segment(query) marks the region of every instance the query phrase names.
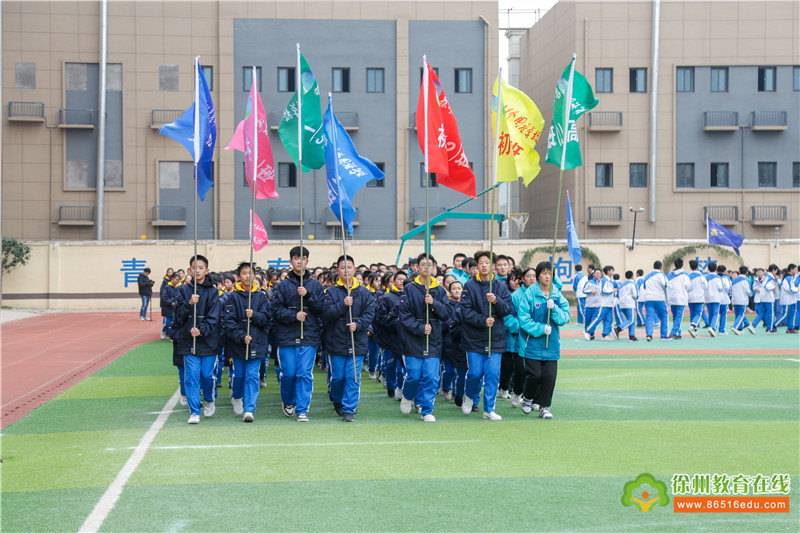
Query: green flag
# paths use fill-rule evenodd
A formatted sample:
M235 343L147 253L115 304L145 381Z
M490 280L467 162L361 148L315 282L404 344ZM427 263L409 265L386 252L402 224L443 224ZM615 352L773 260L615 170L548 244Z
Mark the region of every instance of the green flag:
M321 109L319 88L314 75L304 57L298 50L298 59L301 83L298 91L294 93L283 113L278 130L280 140L295 164L299 166L298 134L299 120L302 120L303 135L302 152L302 172L308 172L312 169L320 169L325 163L325 139L322 127L323 121ZM300 93L300 105L298 105L298 93Z
M574 70L575 54L572 61L564 70L556 87L552 121L549 132L546 162L557 166L563 170L572 169L582 165L582 161L576 124L576 120L585 112L595 107L600 101L594 97L592 88L583 75ZM568 127L565 128L565 103L571 95L571 102ZM566 154L564 150L565 129L566 131Z

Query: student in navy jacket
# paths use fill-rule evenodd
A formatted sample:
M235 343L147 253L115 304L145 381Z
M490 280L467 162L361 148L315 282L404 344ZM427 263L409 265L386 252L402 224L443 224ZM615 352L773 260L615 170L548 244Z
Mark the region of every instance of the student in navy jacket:
M391 281L387 291L376 300L375 318L373 322L373 335L381 351L382 368L381 372L384 377L388 397L401 401L402 397L403 366L399 354L396 349L397 339L397 320L396 309L399 304L407 275L402 271L391 274Z
M200 420L200 395L201 387L204 401L203 416L210 417L214 415L216 390L214 372L220 345L221 306L218 291L208 276L208 261L202 254L191 258L190 269L197 284L197 294L194 293L194 283L183 285L178 290L174 320L177 326L177 337L178 352L184 357L185 387L190 414L188 423L197 424ZM194 321L196 311L196 327Z
M281 371L280 385L283 411L286 416L296 415L299 422L308 422L308 414L313 387L313 370L317 347L321 344L323 287L306 271L309 254L308 249L297 246L290 250L291 270L285 279L273 289L272 309L274 341L278 348L278 358ZM303 280L302 287L300 283L301 275Z
M491 253L487 251L479 251L473 256L478 265L478 272L475 277L467 282L462 294L462 327L461 346L467 353L468 367L465 396L461 410L465 414L472 412L473 406L479 404L481 384L483 380L484 394L484 419L493 420L503 420L495 411L495 402L497 394L502 354L506 348L506 334L502 318L513 311L511 296L505 284L497 279L491 271Z
M232 292L226 293L223 299L224 305L224 331L225 343L224 348L226 356L232 360L233 369L232 402L234 414L243 416L243 422L252 422L259 392L259 371L262 361L268 354L269 307L266 297L252 280L249 262L243 262L236 269L240 281L236 283Z
M343 422L353 422L360 394L360 370L368 350L368 329L374 317L374 299L371 292L355 279L354 261L352 257L343 255L337 261L337 271L339 278L336 284L326 290L323 300L323 321L325 326L324 347L329 357L329 366L331 375L330 392L337 414L341 413ZM350 282L350 286L345 285L346 280Z
M463 285L459 280L450 281L448 288L450 295L449 303L452 310L451 318L447 321L447 326L443 331L442 370L441 385L442 395L445 400L453 399L456 406L461 407L465 390L467 366L466 352L461 347L461 297L463 290Z
M163 319L163 323L161 339L166 339L169 326L173 319L176 302L177 292L177 286L180 281L179 275L173 272L170 276L170 281L162 286L160 290L160 306Z
M439 382L439 366L442 353L442 331L451 315L451 311L446 291L436 281L436 261L430 254L421 254L417 259L420 268L418 276L410 283L406 283L397 311L398 322L398 349L405 362L406 368L406 375L400 407L402 414L410 414L416 400L421 407L422 420L426 422L436 422L432 413Z

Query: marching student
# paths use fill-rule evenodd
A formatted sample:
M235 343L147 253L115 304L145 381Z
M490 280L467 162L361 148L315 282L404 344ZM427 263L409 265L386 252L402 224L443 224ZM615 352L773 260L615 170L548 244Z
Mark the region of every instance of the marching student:
M512 311L502 319L506 330L506 349L502 354L501 368L499 382L498 398L506 399L511 398L511 393L520 397L524 379L524 366L517 366L517 362L521 362L518 352L518 338L519 328L513 304L515 295L524 285L522 271L516 268L509 271L506 284L512 297Z
M709 262L707 266L708 272L705 276L707 283L707 287L705 295L705 300L708 317L708 321L709 333L711 337L716 337L719 319L719 308L722 290L722 285L716 270L717 264L713 262Z
M402 400L403 365L400 355L396 348L397 342L397 318L396 309L399 304L407 275L402 271L385 274L389 279L388 290L377 299L373 324L374 337L381 351L381 358L382 363L381 372L387 392L387 396L398 401Z
M504 323L507 331L513 335L516 349L513 354L514 358L514 365L512 387L514 394L510 402L512 407L518 407L522 402L523 394L525 386L526 375L524 358L522 355L526 348L523 338L528 338L523 333L520 327L518 317L521 303L528 289L536 283L536 273L534 268L527 268L521 273L522 281L521 287L512 293L512 300L513 312L508 315L504 318Z
M214 375L221 338L221 308L219 294L208 275L208 260L201 255L191 257L190 270L197 282L197 294L193 293L195 283L182 285L178 291L174 319L178 331L176 335L179 354L184 357L185 387L188 405L190 409L189 424L198 424L200 420L201 390L205 404L202 412L206 418L214 415L216 390ZM196 327L193 323L196 312Z
M599 293L599 297L597 303L600 307L599 314L588 324L584 337L588 333L590 341L594 336L595 331L600 322L603 322L602 337L602 341L612 341L617 339L617 335L613 328L613 318L614 296L615 291L613 278L614 270L613 266L607 265L603 268L603 276L598 279ZM594 271L599 274L599 270ZM595 279L599 278L596 274Z
M465 391L467 367L467 360L466 353L461 347L461 296L464 288L459 280L453 280L448 288L450 294L449 303L451 307L451 315L447 322L447 327L443 329L442 368L441 385L442 395L445 400L453 399L456 406L461 407Z
M717 274L719 278L721 287L720 302L718 314L718 326L717 333L720 335L727 335L726 328L728 308L731 302L730 296L731 294L731 281L726 272L726 267L723 265L717 265Z
M636 322L636 327L642 327L646 324L644 323L645 317L645 309L644 302L640 298L637 303ZM637 269L636 273L636 277L634 282L637 290L637 294L641 295L642 293L644 282L644 271L641 269Z
M537 283L527 289L520 302L518 316L524 350L519 352L525 360L526 378L521 410L527 415L533 410L538 410L540 419L553 419L550 409L557 375L557 367L560 356L560 328L568 323L570 318L569 304L552 279L552 264L548 262L540 262L537 266L535 272Z
M451 311L446 291L440 286L435 278L436 262L432 255L423 253L417 259L419 274L412 282L406 283L397 309L398 323L397 348L406 365L406 378L403 387L400 409L403 414L409 414L416 401L421 407L421 419L426 422L436 422L435 416L432 414L439 383L439 369L442 350L442 331L451 315Z
M690 325L688 331L693 338L697 337L697 332L702 315L708 283L706 279L699 270L699 264L697 260L693 259L688 262L691 270L688 276L690 281L691 286L687 296L690 318Z
M461 346L467 353L468 367L465 396L462 406L462 413L467 414L472 412L473 406L479 404L482 381L484 390L483 419L498 421L503 418L495 412L495 404L498 387L502 353L506 347L505 329L502 319L513 310L510 294L505 284L496 279L491 271L492 259L490 251L479 251L474 256L478 269L478 274L466 284L462 293L462 335Z
M179 275L173 272L170 276L170 281L162 286L160 290L160 305L163 323L161 335L161 339L167 339L167 333L174 316L174 309L176 304L177 290L177 286L180 281Z
M466 259L466 255L462 253L456 253L453 258L453 268L449 274L453 275L463 286L471 277L469 273L465 272L463 263Z
M322 314L325 331L323 338L323 346L328 355L330 374L330 392L336 412L341 415L343 422L353 422L360 395L360 371L368 350L368 340L367 331L374 318L374 299L368 289L359 284L355 276L355 263L350 255L342 255L336 261L339 280L325 292L323 297ZM350 286L345 285L349 280Z
M645 277L642 289L639 294L640 300L644 300L645 306L645 316L646 338L648 342L652 341L655 322L657 318L660 322L660 336L661 340L669 340L669 328L666 304L666 299L667 279L662 270L663 265L661 261L654 261L653 270Z
M764 269L757 269L757 279L754 281L753 288L755 295L756 317L751 325L755 328L762 320L766 329L766 333L773 333L774 323L773 308L777 286L773 275L769 271L764 273ZM778 268L774 265L770 265L769 270L771 271L773 267Z
M506 283L510 269L510 262L508 257L504 255L495 255L493 267L494 272L496 276L501 282Z
M676 258L674 261L674 270L667 275L667 302L670 308L673 319L673 326L670 334L671 338L677 340L681 339L681 328L684 311L689 302L689 294L692 288L692 282L688 275L683 269L683 258Z
M732 331L739 336L744 328L754 334L755 330L749 323L746 317L746 311L752 292L747 275L747 267L743 266L737 271L731 271L731 302L733 306L734 314L734 320L732 326Z
M322 343L322 313L323 289L319 282L313 278L307 270L309 251L306 247L295 246L290 251L290 259L291 269L284 281L277 285L273 292L272 306L274 343L277 348L278 365L281 370L280 387L283 413L288 417L296 416L297 422L307 422L313 387L313 370L317 348Z
M637 342L638 340L635 334L636 308L638 297L638 293L633 278L634 275L632 271L626 271L625 276L627 280L620 284L618 291L619 307L622 318L622 322L619 326L618 335L627 328L628 332L629 342Z
M796 322L796 315L799 290L795 283L798 271L797 265L792 263L788 265L786 272L780 284L780 302L783 307L783 310L778 322L785 321L786 329L786 333L796 333L798 326Z
M602 300L601 287L601 282L602 272L598 269L593 269L592 274L584 285L583 292L586 296L585 309L585 325L584 336L586 340L594 340L594 332L601 315Z
M224 350L227 358L232 360L233 372L231 401L234 414L241 416L244 422L253 422L259 391L259 372L262 360L268 355L268 329L270 321L269 308L266 296L261 292L251 276L250 262L243 262L238 265L236 272L239 279L231 293L226 293L224 300L224 331L225 343Z
M584 318L585 302L586 298L583 292L583 289L587 281L587 276L582 271L582 265L578 264L574 266L575 274L572 284L577 303L576 302L577 312L577 324L582 325L584 324Z

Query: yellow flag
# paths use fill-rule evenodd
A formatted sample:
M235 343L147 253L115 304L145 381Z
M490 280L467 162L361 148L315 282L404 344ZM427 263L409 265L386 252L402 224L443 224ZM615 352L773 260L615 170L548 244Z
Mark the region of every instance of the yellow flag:
M526 94L507 84L498 77L494 84L492 96L492 121L493 131L498 141L497 181L515 181L521 176L526 187L541 171L539 155L534 148L543 130L544 120L536 105ZM500 134L497 138L497 118L498 82L502 82L502 90L500 95L505 113L501 114L499 122Z

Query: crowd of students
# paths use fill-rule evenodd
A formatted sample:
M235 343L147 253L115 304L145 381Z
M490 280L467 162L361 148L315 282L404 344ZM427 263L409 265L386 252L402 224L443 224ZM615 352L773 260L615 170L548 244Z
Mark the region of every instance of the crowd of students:
M162 337L173 341L173 364L178 368L181 405L189 406L191 425L215 414L217 390L222 384L223 367L227 367L233 413L252 423L260 387L265 386L268 361L273 358L280 387L283 414L304 423L309 419L315 363L328 372L328 398L344 422L354 422L359 400L362 371L383 384L388 398L396 400L403 416L416 411L424 422L435 422L435 400L452 401L466 416L482 410L484 420L502 421L495 408L498 399L509 399L526 414L536 411L541 419L552 419L551 406L560 354L560 328L570 321L569 301L560 293L561 283L549 262L541 262L534 268L516 269L512 258L479 250L471 258L457 253L451 266L439 266L433 256L425 253L401 266L377 264L356 266L352 257L343 254L330 268L307 269L309 250L298 246L290 250L290 270L264 270L242 263L233 271L213 274L205 257L193 255L188 271L168 269L161 285Z
M665 275L661 261L656 261L651 272L645 275L643 270L625 272L624 281L614 270L613 266L604 266L602 271L589 264L584 275L580 264L576 266L577 273L572 282L578 303L578 323L585 324L584 337L588 340L594 340L597 329L602 321L601 341L616 341L626 331L630 342L638 341L634 328L644 326L647 341L653 341L655 325L659 325L660 340L682 340L682 323L688 307L689 320L688 333L694 339L699 335L702 321L710 336L727 335L728 314L733 313L733 321L729 330L740 336L745 330L754 335L758 325L763 324L765 334L777 334L779 327L786 327L786 333L797 334L800 327L798 304L800 297L800 277L797 265L791 263L783 270L773 264L766 269L758 268L751 270L744 266L736 270L729 270L724 266L709 261L707 273L700 273L698 260L689 261L690 272L683 270L683 260L679 258L674 260L674 269ZM756 313L755 319L750 323L746 315L748 307ZM669 327L669 310L672 316L672 328Z

